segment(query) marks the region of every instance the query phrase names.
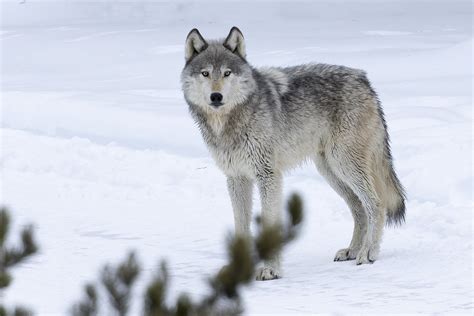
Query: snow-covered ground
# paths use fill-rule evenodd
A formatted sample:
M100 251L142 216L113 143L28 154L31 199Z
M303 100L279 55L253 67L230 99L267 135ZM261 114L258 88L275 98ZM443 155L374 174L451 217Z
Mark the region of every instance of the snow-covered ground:
M183 44L187 31L197 26L206 37L224 37L232 25L240 26L246 37L249 61L256 65L290 65L313 61L340 64L366 69L383 103L391 135L396 168L408 192L407 223L402 228L386 230L380 258L374 265L355 266L354 261L333 263L334 252L350 243L352 218L345 204L329 187L310 164L287 174L285 194L296 191L304 196L306 221L300 238L285 251L283 280L254 283L244 294L246 314L363 313L450 313L473 314L472 244L473 205L472 194L472 9L470 1L383 1L254 2L149 2L25 1L4 0L1 5L1 186L0 203L11 207L16 225L34 222L42 252L14 272L14 283L2 299L9 305L23 303L43 315L63 315L80 295L83 282L97 279L98 269L106 262L118 262L128 249L136 249L144 268L142 282L155 271L160 258L166 258L172 274L172 296L186 290L196 298L207 289L206 279L226 261L224 242L234 223L224 178L211 159L189 114L180 90L179 77L183 64ZM141 300L132 306L137 314Z

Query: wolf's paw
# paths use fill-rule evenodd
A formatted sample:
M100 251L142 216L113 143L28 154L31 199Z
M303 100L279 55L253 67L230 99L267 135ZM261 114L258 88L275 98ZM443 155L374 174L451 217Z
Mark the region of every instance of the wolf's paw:
M371 264L376 261L377 257L377 251L373 250L372 250L369 248L362 248L358 253L356 259L356 263L357 265L366 264Z
M281 278L281 273L277 270L273 268L269 267L264 267L257 269L256 278L256 280L261 281L263 281L277 279Z
M358 251L354 249L350 248L344 248L337 251L337 252L334 258L334 261L345 261L352 260L356 259L357 253Z

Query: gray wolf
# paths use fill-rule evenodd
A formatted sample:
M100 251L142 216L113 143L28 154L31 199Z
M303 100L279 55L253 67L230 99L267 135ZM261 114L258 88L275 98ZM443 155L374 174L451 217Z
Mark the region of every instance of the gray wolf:
M205 40L197 29L190 30L185 43L185 64L181 77L183 93L191 114L198 126L214 160L227 177L227 184L233 209L236 234L250 234L253 185L257 186L260 193L262 209L262 221L264 225L280 224L282 216L282 173L306 160L312 160L321 174L335 191L343 198L351 210L354 220L353 236L349 246L336 252L334 261L356 260L356 265L374 262L378 256L384 224L401 224L405 217L405 197L404 190L394 170L385 120L381 105L364 71L341 66L321 64L310 64L288 67L255 68L247 62L244 37L238 28L233 27L225 40ZM278 256L264 264L257 274L257 280L267 280L281 277L280 261Z

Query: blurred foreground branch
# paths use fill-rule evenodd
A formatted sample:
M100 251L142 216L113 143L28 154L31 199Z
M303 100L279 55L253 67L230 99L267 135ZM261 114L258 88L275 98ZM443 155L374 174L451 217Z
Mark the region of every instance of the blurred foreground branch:
M0 297L2 293L12 282L11 269L17 266L23 262L38 251L38 248L34 238L33 229L31 225L25 227L20 233L21 245L15 247L6 244L9 236L10 228L10 216L8 210L3 207L0 210ZM0 304L0 316L10 315L21 316L31 315L31 312L22 307L17 307L10 311L2 304Z
M217 274L210 278L210 293L198 302L193 302L187 293L180 294L175 303L167 306L166 299L169 284L169 276L166 264L163 260L155 276L145 289L143 312L145 316L175 316L240 315L243 311L240 292L242 285L247 285L255 280L255 270L258 265L276 255L286 245L298 235L303 217L303 204L301 198L295 194L288 199L287 209L289 217L288 224L281 226L264 226L258 221L259 228L256 238L252 239L247 236L233 236L227 241L228 263ZM117 315L127 315L132 294L132 289L140 271L140 267L136 260L135 255L131 253L124 262L115 267L106 266L102 271L101 276L103 288L109 298L108 302ZM87 316L98 315L99 298L95 285L89 284L85 287L84 299L72 307L72 316Z

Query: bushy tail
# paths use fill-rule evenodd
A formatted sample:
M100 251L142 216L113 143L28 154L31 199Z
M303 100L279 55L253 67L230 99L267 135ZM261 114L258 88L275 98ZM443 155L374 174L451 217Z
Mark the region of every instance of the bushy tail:
M385 132L383 142L383 153L380 161L379 159L377 174L379 175L377 183L378 188L377 191L382 205L387 211L387 219L386 224L389 226L397 226L403 224L405 221L405 204L406 196L405 191L396 174L393 166L388 134L383 112L379 103L379 112Z
M387 190L390 196L388 198L386 202L387 204L387 225L392 225L397 226L403 224L405 221L405 211L406 213L405 201L406 197L404 189L399 180L395 172L391 163L390 162L389 179L389 188Z
M384 148L384 153L381 165L382 170L380 170L382 176L381 187L379 191L381 201L387 212L387 220L386 224L389 226L397 226L403 224L405 221L405 202L406 196L405 191L396 174L393 166L388 137L388 133L386 133Z

